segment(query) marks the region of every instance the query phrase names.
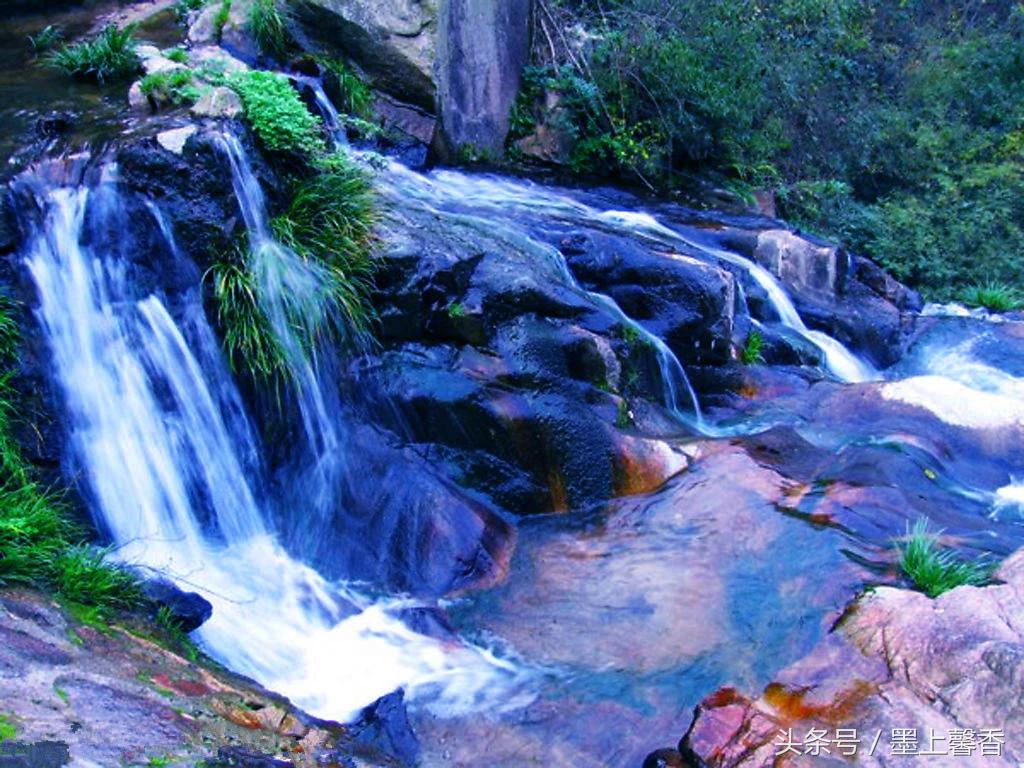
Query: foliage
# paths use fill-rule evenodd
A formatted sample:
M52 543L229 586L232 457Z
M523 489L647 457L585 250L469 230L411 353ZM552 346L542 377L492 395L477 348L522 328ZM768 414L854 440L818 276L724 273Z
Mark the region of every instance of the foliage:
M983 280L1019 286L1024 277L1024 108L1024 7L1013 1L912 3L899 0L613 0L538 0L536 50L512 114L511 141L529 133L538 120L558 123L572 142L571 168L584 174L628 174L664 191L678 188L695 172L715 174L732 188L772 187L778 194L780 213L800 227L840 240L851 249L871 257L933 298L952 298Z
M345 334L358 337L367 332L372 318L372 308L369 298L372 287L373 262L369 256L375 221L374 200L369 179L342 151L320 158L314 174L297 184L288 210L272 222L274 233L281 242L309 261L317 262L326 266L330 283L330 297Z
M195 84L194 73L186 68L168 71L151 73L143 78L140 85L143 93L159 102L169 102L173 104L184 104L196 102L202 96L199 87Z
M464 317L466 313L463 305L458 302L451 302L447 308L447 313L450 319L458 319Z
M229 21L231 8L231 0L220 0L220 5L215 16L213 21L214 27L218 41L222 38L224 28Z
M270 56L280 58L286 54L288 45L288 29L286 20L276 0L254 0L251 7L248 22L250 30L261 51Z
M11 715L4 713L0 713L0 743L14 739L17 735L17 728L11 721Z
M246 269L244 249L238 248L232 256L216 261L207 274L212 278L213 294L217 306L218 320L223 332L223 343L233 370L246 369L258 380L274 380L287 370L285 354L260 306L255 281L250 270Z
M28 36L30 45L33 51L38 54L51 50L63 39L64 33L63 29L53 24L45 26L38 34Z
M281 74L262 71L246 71L229 76L226 81L239 95L243 104L246 118L262 143L269 151L302 155L312 155L323 151L325 146L320 133L320 120L310 113L287 78Z
M747 337L745 345L741 353L741 361L746 365L753 365L763 362L763 357L762 353L764 341L762 334L756 330L752 330Z
M356 118L365 118L371 114L372 93L365 81L348 65L344 62L336 59L323 58L319 60L322 66L330 72L336 79L341 98L341 107L344 112Z
M1020 309L1024 304L1020 293L1015 287L1000 283L990 281L969 286L962 295L962 301L969 306L976 307L982 307L995 312L1005 312Z
M139 71L140 61L135 49L136 43L134 35L135 25L128 25L121 29L112 24L105 27L94 39L64 46L47 54L43 60L46 65L60 70L72 76L96 80L100 82L129 76Z
M941 532L931 534L926 520L919 520L908 533L906 540L900 547L900 568L913 583L916 588L933 598L956 587L964 585L982 585L988 581L989 569L976 562L961 561L949 551L941 549L938 542Z
M188 64L189 60L188 53L185 49L179 47L175 47L163 51L163 55L168 59L179 64Z

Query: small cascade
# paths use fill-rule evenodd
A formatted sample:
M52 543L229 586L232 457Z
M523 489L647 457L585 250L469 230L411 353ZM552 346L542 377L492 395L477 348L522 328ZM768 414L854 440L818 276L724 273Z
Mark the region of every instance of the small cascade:
M53 357L54 373L64 393L73 452L89 505L100 526L110 532L118 556L126 563L161 573L204 595L214 606L213 617L196 632L199 640L214 657L292 698L315 715L345 721L379 697L403 686L409 698L444 713L513 705L521 672L485 650L456 641L441 641L412 632L395 615L412 604L404 599L370 599L347 585L331 583L286 552L274 536L260 469L254 458L254 438L194 288L172 299L138 290L131 260L142 249L135 233L156 229L170 235L158 213L151 224L133 214L146 208L120 192L112 165L100 183L88 187L46 180L43 172L27 186L41 213L24 255L39 296L38 316ZM258 215L249 222L257 241L267 229ZM243 196L248 215L259 211L258 196ZM174 242L164 239L159 248L174 259ZM244 190L249 180L243 173L238 180Z
M401 180L403 191L432 200L440 207L458 205L470 211L485 211L493 215L520 213L543 216L606 228L617 233L643 237L668 245L679 245L740 268L765 291L781 323L818 347L824 355L826 367L836 378L848 382L860 382L880 379L880 374L833 338L822 332L808 329L782 285L768 270L738 254L694 242L644 211L601 210L557 191L530 182L498 177L472 176L449 170L439 171L431 175L431 184L416 183L417 175L393 163L391 173Z
M293 74L289 77L295 82L303 86L308 87L313 95L317 108L323 118L325 126L329 133L336 148L348 148L348 139L343 120L333 103L327 95L320 79L300 74Z
M702 432L707 430L696 394L680 361L662 339L628 316L610 296L587 290L579 284L559 250L504 222L477 212L478 205L487 213L509 210L500 203L506 201L515 205L516 199L467 193L461 183L446 184L412 171L393 161L380 183L389 196L406 204L414 202L429 209L434 214L462 221L503 239L519 250L536 254L539 268L551 269L553 277L605 309L623 325L633 330L655 353L662 385L664 406L677 420ZM453 172L443 172L444 182L451 181L453 176L460 180L470 178ZM469 212L461 211L461 206L469 207ZM494 209L489 208L488 201L494 203ZM486 185L486 177L482 177L482 183Z

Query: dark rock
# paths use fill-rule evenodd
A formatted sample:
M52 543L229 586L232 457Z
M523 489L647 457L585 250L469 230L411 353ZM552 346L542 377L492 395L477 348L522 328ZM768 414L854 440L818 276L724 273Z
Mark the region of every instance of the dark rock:
M370 747L384 754L394 757L404 766L414 766L419 759L420 745L409 721L402 688L382 697L362 711L358 720L350 727L354 743Z
M659 749L647 756L643 764L643 768L684 768L688 765L684 760L682 755L678 750L670 749Z
M706 364L723 363L731 358L735 295L735 280L727 271L683 254L658 252L633 239L589 231L585 236L573 234L560 238L559 243L575 275L587 288L611 296L627 315L664 340L683 363Z
M151 611L155 618L160 609L164 609L183 632L188 633L197 629L212 616L213 607L207 600L197 593L184 591L168 580L161 578L146 580L142 586L143 593L151 605Z
M55 136L68 132L74 126L75 118L75 114L68 112L56 112L37 118L35 125L35 130L40 136L49 138Z

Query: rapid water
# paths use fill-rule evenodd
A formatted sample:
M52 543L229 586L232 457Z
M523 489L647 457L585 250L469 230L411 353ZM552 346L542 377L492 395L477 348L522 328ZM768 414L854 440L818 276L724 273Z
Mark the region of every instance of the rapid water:
M445 713L511 705L518 671L486 650L459 642L443 642L412 632L394 614L411 603L400 598L372 600L349 585L330 583L284 550L275 537L252 434L232 380L222 360L195 291L184 299L185 308L174 315L161 295L142 295L133 284L131 258L142 246L129 235L141 229L116 183L116 167L107 167L103 182L90 186L30 180L41 215L26 251L26 264L39 293L38 314L66 400L74 456L97 522L110 533L122 561L161 573L204 595L214 606L213 618L198 630L198 639L214 658L288 696L315 715L344 720L396 687L404 687L410 699ZM257 210L245 212L256 245L266 233ZM320 418L315 391L308 392L311 422ZM312 423L313 437L324 438L325 423ZM173 243L164 241L161 248L175 258ZM268 276L268 299L279 287ZM153 227L168 232L159 217ZM300 377L298 387L314 384Z
M504 221L513 216L542 217L606 229L615 233L652 240L667 246L682 246L712 262L720 260L738 267L764 290L774 311L783 325L822 350L827 371L843 382L863 382L880 379L880 374L831 336L806 326L782 285L768 270L739 254L695 242L644 211L627 211L599 207L585 203L557 190L510 178L466 174L449 170L438 171L426 176L414 173L396 163L390 163L387 180L405 199L418 199L440 211L454 211ZM667 348L659 351L666 366L683 368ZM552 253L550 258L565 262L558 250L545 245Z

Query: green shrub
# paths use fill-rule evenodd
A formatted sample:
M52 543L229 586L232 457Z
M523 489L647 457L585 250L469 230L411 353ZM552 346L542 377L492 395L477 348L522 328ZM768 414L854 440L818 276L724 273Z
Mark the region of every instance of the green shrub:
M324 151L325 145L320 132L320 120L311 114L287 78L281 74L262 71L249 71L228 76L227 82L239 95L244 106L246 118L262 143L269 151L300 155L314 155Z
M1020 309L1024 304L1019 291L1014 287L1006 284L989 281L989 282L968 286L962 295L962 301L969 306L980 307L997 312L1005 312Z
M143 78L140 85L143 93L159 102L169 102L173 104L188 104L197 101L201 95L201 91L195 83L194 73L187 69L152 73Z
M741 361L746 365L752 365L764 362L762 353L764 341L762 334L756 330L752 330L747 337L745 345L741 353Z
M947 550L941 550L938 541L941 532L929 533L927 521L921 519L908 533L906 540L900 547L900 568L918 590L933 598L962 585L984 585L989 579L989 569L976 562L963 561Z
M279 240L305 258L326 265L330 281L330 298L335 316L344 324L339 330L349 337L360 337L367 332L373 316L370 300L374 263L369 254L375 221L375 210L372 188L366 174L353 163L343 151L319 159L314 174L297 185L288 210L272 222L274 231Z
M263 53L276 58L282 57L287 53L288 41L288 32L286 20L280 9L276 0L253 0L248 20L249 30Z
M140 61L135 49L136 43L134 35L135 25L129 25L120 29L114 25L108 25L96 37L91 40L64 46L46 55L43 60L48 66L58 69L72 76L96 80L100 82L130 76L140 69Z

